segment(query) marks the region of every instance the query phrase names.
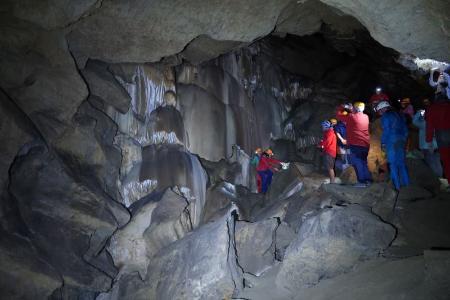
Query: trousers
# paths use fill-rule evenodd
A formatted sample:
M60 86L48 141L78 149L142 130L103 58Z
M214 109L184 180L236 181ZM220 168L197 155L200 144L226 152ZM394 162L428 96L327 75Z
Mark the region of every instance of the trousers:
M439 147L439 151L441 159L443 164L444 174L448 182L450 183L450 146L446 146L448 147Z
M349 145L350 153L350 164L354 167L357 177L358 183L365 183L372 182L372 177L367 164L367 160L369 149L368 147L359 146L353 145Z
M261 191L262 193L266 193L267 192L272 180L273 174L273 173L270 169L266 169L268 170L258 171L258 173L261 178Z
M441 177L443 176L443 169L441 163L440 156L439 152L432 152L432 153L428 150L422 150L423 156L424 154L424 159L427 165L432 169L436 176Z
M408 173L406 166L405 157L405 151L406 141L399 140L392 142L386 144L387 158L390 167L390 171L391 179L396 189L399 190L401 186L405 186L409 185L410 181Z

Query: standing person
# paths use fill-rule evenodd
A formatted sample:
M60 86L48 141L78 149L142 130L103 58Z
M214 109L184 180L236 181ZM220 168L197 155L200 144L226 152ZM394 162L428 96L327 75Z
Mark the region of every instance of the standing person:
M410 182L405 160L405 147L408 134L408 129L406 124L406 120L403 114L394 111L388 102L382 101L377 105L376 110L381 116L382 132L381 142L387 153L387 158L390 168L391 178L396 189L399 190L401 186L407 186Z
M254 168L258 167L260 158L261 158L262 153L262 149L261 148L257 148L255 151L250 163L256 167ZM256 172L256 176L257 190L258 193L261 193L262 183L261 178L258 172Z
M367 187L372 181L372 177L367 164L367 158L370 146L369 123L369 119L367 115L363 113L366 105L362 102L355 102L353 106L347 105L341 106L338 110L337 115L337 119L346 123L347 133L347 142L350 153L350 162L355 169L358 181L359 182L353 186L358 187Z
M321 123L323 134L323 138L319 144L324 153L324 164L330 178L330 182L331 184L335 183L335 175L334 168L337 151L337 138L330 121L327 120Z
M414 109L412 105L411 106L411 102L410 98L405 98L400 101L401 108L401 112L407 117L409 121L411 121L414 115Z
M380 86L378 86L377 88L376 86L375 92L371 97L369 100L370 107L374 110L375 110L377 104L382 101L386 101L388 102L390 101L388 96L385 94Z
M273 174L274 171L278 171L281 163L282 162L274 158L273 157L273 153L271 149L267 149L267 150L263 152L260 158L259 163L257 169L257 171L261 178L262 183L261 192L265 194L267 192L272 180Z
M430 106L427 110L425 114L426 126L426 142L431 143L435 135L437 144L443 165L444 174L448 182L450 179L450 123L449 119L450 113L450 101L441 94Z
M450 99L450 66L445 69L445 71L440 71L439 69L435 68L430 70L430 74L429 81L430 86L436 89L434 94L436 94L435 99L442 97L439 95L443 95L445 98ZM436 76L436 81L435 79Z
M413 116L413 125L419 129L419 148L422 152L424 156L425 161L428 165L438 177L442 177L442 173L443 173L439 154L437 151L438 148L436 140L434 136L431 143L426 143L426 131L425 110L420 110ZM424 106L427 107L429 104L428 98L423 101Z
M403 98L400 102L400 112L405 116L407 125L409 129L408 134L408 136L406 146L406 150L409 152L417 148L417 135L415 135L415 140L414 139L413 133L414 128L410 125L412 125L412 119L414 115L414 109L411 103L411 102L410 98ZM414 141L416 142L415 144Z
M346 127L345 123L336 119L333 118L329 120L333 126L334 131L336 135L337 141L337 154L339 157L342 165L341 167L343 171L349 164L348 159L347 139Z
M390 101L388 96L384 93L383 92L382 87L378 86L377 88L376 86L375 92L371 97L369 100L369 107L370 109L368 111L370 119L371 120L375 118L376 118L375 111L375 109L378 103L382 101L386 101L388 102Z

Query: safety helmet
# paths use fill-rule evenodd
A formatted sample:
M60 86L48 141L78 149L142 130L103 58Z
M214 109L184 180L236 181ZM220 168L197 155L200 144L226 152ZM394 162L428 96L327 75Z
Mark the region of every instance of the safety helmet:
M390 106L390 104L386 101L382 101L378 103L375 109L376 113L377 112L385 108L389 108Z
M330 122L333 126L337 124L338 121L336 120L338 119L332 118L329 120Z
M405 98L401 100L401 104L410 104L411 102L410 98Z
M265 152L265 153L269 155L273 155L273 151L269 148L270 149L266 149Z
M262 150L261 148L257 148L255 151L255 154L259 154L263 151Z
M326 120L322 122L321 125L323 129L330 129L332 126L331 122L328 120Z
M365 108L365 104L363 102L357 101L359 102L355 102L353 105L353 107L354 107L356 111L361 112L363 112Z

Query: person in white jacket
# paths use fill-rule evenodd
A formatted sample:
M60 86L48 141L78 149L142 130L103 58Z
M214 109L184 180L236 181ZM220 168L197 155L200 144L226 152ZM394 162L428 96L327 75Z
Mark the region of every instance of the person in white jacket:
M430 72L429 83L431 87L436 88L436 94L440 93L445 95L449 100L450 98L450 66L443 71L436 68L430 70ZM436 72L440 72L439 73L437 80L438 81L434 81L434 75Z

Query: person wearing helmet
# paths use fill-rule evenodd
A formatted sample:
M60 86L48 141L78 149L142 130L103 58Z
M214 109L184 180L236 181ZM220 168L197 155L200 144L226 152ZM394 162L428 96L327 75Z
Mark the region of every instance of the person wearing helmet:
M422 152L424 156L424 159L427 164L433 171L438 177L442 177L443 173L442 167L438 150L437 142L434 136L431 143L427 143L426 138L426 130L425 109L431 104L427 98L423 102L424 109L419 110L414 116L412 121L413 125L419 129L419 148Z
M390 101L388 96L384 93L383 92L381 87L376 87L375 92L371 97L369 100L370 105L374 108L375 108L378 103L382 101L386 101L388 102Z
M258 173L261 178L261 192L265 194L267 192L272 180L273 174L274 171L278 171L280 169L281 161L277 160L278 159L273 158L273 153L271 149L267 149L267 150L263 152L260 158L257 170Z
M319 146L323 151L324 155L324 165L328 172L330 179L330 183L335 183L335 175L334 168L336 156L337 142L335 133L333 129L332 123L327 120L321 123L323 134L323 139L320 141Z
M337 138L337 157L338 155L340 160L336 161L336 168L342 169L343 170L347 168L349 166L347 154L348 153L346 136L346 127L344 123L334 118L330 119L330 121L333 126L333 128Z
M387 158L390 168L390 173L392 181L396 189L399 190L401 186L407 186L410 182L405 161L405 147L408 135L408 129L406 124L406 120L403 114L394 111L387 101L382 101L377 105L376 110L379 115L381 115L382 134L381 139L382 146L385 150L387 154Z
M354 187L367 187L372 181L372 177L367 164L367 158L370 146L369 123L369 119L367 115L363 113L366 105L362 102L355 102L352 108L347 105L339 107L336 115L337 119L345 123L347 131L347 143L350 153L350 161L356 172L358 182ZM347 114L344 113L346 110Z
M448 182L450 178L450 123L449 119L450 113L450 101L443 96L445 95L440 95L430 106L427 110L425 114L426 126L426 142L431 143L435 135L441 159L443 163L444 174Z
M430 72L429 82L430 86L436 89L435 92L435 99L443 97L450 99L450 66L443 71L442 71L437 68L431 69Z
M411 102L410 98L405 98L400 101L401 109L401 111L411 121L414 115L414 109L412 105L411 106Z
M262 150L261 148L257 148L254 153L252 158L251 159L250 163L256 167L257 167L262 154ZM257 190L259 194L261 192L262 184L261 178L258 172L256 172L256 178Z

